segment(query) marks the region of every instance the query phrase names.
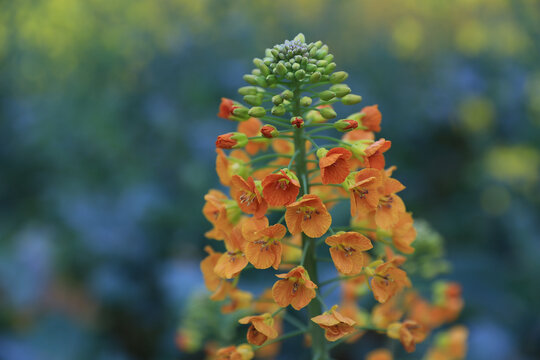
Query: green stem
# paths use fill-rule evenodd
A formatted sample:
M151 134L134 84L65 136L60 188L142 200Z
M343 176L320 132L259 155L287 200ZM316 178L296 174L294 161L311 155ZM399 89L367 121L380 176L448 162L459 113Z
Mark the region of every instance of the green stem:
M300 195L309 194L309 187L307 167L307 159L305 141L306 143L304 128L296 128L294 132L294 140L295 152L298 152L295 158L295 164L296 174L300 181L301 186ZM308 329L312 340L312 360L329 360L330 358L327 348L327 343L324 337L324 330L310 320ZM318 283L317 265L315 253L315 239L310 238L302 233L302 244L304 249L303 260L303 265L313 282ZM301 108L300 101L302 90L300 83L295 83L293 89L293 98L291 102L292 108L293 116L301 116L304 109ZM308 306L308 313L310 318L320 315L322 312L321 302L317 301L311 301Z
M257 350L263 347L273 344L277 342L280 342L286 339L300 335L306 332L306 330L297 330L299 331L294 331L283 335L279 337L272 340L268 341L262 345L258 346L253 346L254 349Z

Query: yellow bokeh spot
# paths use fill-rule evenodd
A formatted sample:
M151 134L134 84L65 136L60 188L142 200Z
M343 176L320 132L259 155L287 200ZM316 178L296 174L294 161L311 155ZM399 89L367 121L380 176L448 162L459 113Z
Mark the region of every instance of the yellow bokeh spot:
M459 118L462 125L467 131L474 133L486 130L487 128L491 127L494 121L495 113L494 107L489 99L481 97L472 97L464 100L459 106L458 113L459 111Z
M481 192L481 196L480 201L482 208L488 214L496 216L501 215L507 212L511 203L511 196L509 192L505 187L498 185L493 185L486 188Z
M471 20L458 27L455 37L455 42L458 50L463 53L469 55L476 55L481 52L485 49L488 41L488 35L486 30L484 26L480 23L474 20Z
M485 159L485 164L487 172L496 179L511 184L518 184L522 183L529 184L533 184L537 182L539 178L540 168L540 151L535 148L522 145L517 146L501 147L495 147L488 152Z
M398 21L393 30L392 38L394 45L394 50L397 56L406 58L415 54L419 50L424 39L424 32L422 26L416 19L410 18L405 18L399 21Z

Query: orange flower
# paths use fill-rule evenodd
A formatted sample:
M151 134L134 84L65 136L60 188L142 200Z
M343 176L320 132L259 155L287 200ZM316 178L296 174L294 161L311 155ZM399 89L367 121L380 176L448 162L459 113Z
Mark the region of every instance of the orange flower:
M286 228L280 224L275 224L255 232L248 237L245 249L245 253L248 261L257 269L265 269L271 266L275 269L277 269L281 261L281 257L283 249L281 241L280 241L286 233Z
M369 314L364 310L358 307L356 301L345 301L340 305L340 309L341 314L355 321L357 326L363 327L369 325ZM358 331L355 335L349 337L346 341L348 343L353 343L360 339L367 331Z
M380 124L382 119L382 116L378 108L377 104L373 105L364 107L361 111L364 115L361 119L362 124L367 130L375 132L380 132L381 130Z
M246 180L236 174L231 179L231 195L236 201L243 212L248 214L252 214L258 218L264 216L267 210L268 206L267 202L263 198L258 187L257 187L255 182L251 176Z
M210 246L206 246L204 250L208 253L207 257L201 261L200 266L201 271L203 275L204 281L206 286L209 291L215 291L218 287L221 280L219 276L214 272L214 268L220 258L222 254L214 251Z
M351 213L353 217L359 214L364 214L376 209L379 203L380 194L378 190L381 184L382 179L382 175L380 171L376 169L364 169L357 172L354 176L348 187L350 191Z
M206 202L203 208L203 214L209 222L213 224L214 229L205 233L206 237L218 240L222 240L225 238L225 234L231 231L234 225L238 220L238 215L226 195L219 191L211 189L204 197ZM238 206L235 203L234 206Z
M395 299L393 298L382 304L375 305L372 309L371 321L375 327L383 329L388 327L388 325L394 322L399 321L404 314L404 312L400 305L399 307Z
M332 221L331 215L329 213L319 197L312 194L305 195L299 200L287 206L285 214L286 223L290 233L294 235L303 231L308 237L316 238L324 235L330 226Z
M400 197L394 193L401 191L406 188L397 180L389 177L387 173L383 172L384 175L382 185L379 189L380 195L375 216L375 221L378 227L385 229L389 229L396 225L400 219L400 215L406 211L405 205Z
M308 305L313 298L315 298L317 285L312 282L303 266L297 266L286 274L275 275L283 280L277 280L272 289L272 295L274 299L279 306L284 307L291 305L296 311Z
M251 137L259 136L261 133L262 122L258 119L252 117L247 120L243 121L238 124L237 131L245 134L246 136ZM254 140L249 140L248 144L245 147L246 152L251 155L253 155L260 151L265 151L268 147L268 141L264 139L258 139Z
M427 360L459 360L465 358L467 351L467 343L468 331L466 327L462 326L455 326L446 331L438 334L435 341L435 348L429 351L426 357Z
M251 346L246 344L242 344L237 347L235 346L231 346L224 348L219 349L216 353L215 360L249 360L253 359L254 354Z
M364 259L363 252L373 248L373 246L370 240L362 234L355 232L343 232L329 237L325 240L326 244L330 246L330 253L335 266L339 272L348 275L358 274L362 269L364 265Z
M325 184L340 184L346 179L349 174L349 167L348 160L351 158L352 154L349 150L341 147L336 147L328 151L325 156L319 159L319 166L321 171L322 183Z
M346 133L342 136L342 140L349 143L354 143L355 141L362 140L374 140L375 136L373 132L364 130L362 129L356 129Z
M233 228L230 234L226 234L225 239L225 244L227 252L221 255L214 268L215 273L222 278L229 279L235 277L244 269L248 262L243 252L245 240L241 234L240 224Z
M252 302L253 295L249 292L240 290L241 289L233 288L229 293L230 303L226 304L221 307L221 312L224 314L228 314L240 309L246 309L251 306Z
M219 108L219 111L217 115L219 117L227 119L231 119L234 115L233 113L234 109L239 107L233 100L226 98L222 98L221 101Z
M273 339L277 337L278 333L274 326L274 320L269 312L258 316L249 316L241 318L239 321L240 324L246 324L251 323L247 333L247 339L249 343L255 345L259 346L266 342L269 339Z
M334 305L331 310L320 315L310 319L317 324L325 330L325 336L328 341L335 341L345 336L354 332L355 330L354 326L356 323L355 321L343 315L337 311L337 305Z
M216 160L216 171L221 183L226 186L230 186L231 182L231 175L237 174L245 178L249 172L250 168L246 165L250 160L249 156L242 150L235 150L231 151L229 157L227 157L222 149L216 148L217 155Z
M266 124L261 129L261 135L265 137L265 138L269 138L269 139L277 137L279 135L279 131L277 130L275 126L270 125Z
M392 354L389 350L385 349L377 349L372 351L367 354L365 360L393 360L393 358Z
M229 295L235 288L232 282L228 281L224 279L220 279L219 285L218 286L214 292L209 298L213 301L221 301L226 299Z
M375 275L371 281L371 285L375 299L380 303L384 303L405 287L411 286L410 280L408 278L406 272L398 268L391 262L387 262L378 266L375 270Z
M262 182L263 190L263 195L267 202L272 206L282 206L287 205L295 201L300 191L300 184L296 176L289 169L281 169L278 173L267 175Z
M413 219L411 213L405 212L399 213L399 218L397 223L392 229L392 241L396 249L404 253L408 254L413 253L415 249L410 245L415 239L417 234L415 229L413 225Z
M383 153L387 151L391 146L391 142L382 138L372 144L365 149L365 155L363 158L364 163L364 167L369 168L374 168L382 170L385 166L385 161Z
M246 146L248 142L248 138L244 133L236 132L232 132L224 134L218 136L216 142L216 147L219 148L226 149L241 148Z
M410 320L407 320L402 323L396 323L390 324L388 328L387 333L390 338L399 339L402 344L407 352L412 352L416 349L416 344L422 342L426 338L427 334L427 330L421 325L414 321Z

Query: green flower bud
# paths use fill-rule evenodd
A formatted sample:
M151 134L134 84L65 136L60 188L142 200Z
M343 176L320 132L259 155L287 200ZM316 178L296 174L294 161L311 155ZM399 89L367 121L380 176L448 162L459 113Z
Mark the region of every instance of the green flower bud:
M247 74L243 76L243 79L247 82L252 85L258 85L257 80L256 81L257 77L254 75Z
M284 99L288 100L292 100L294 95L293 96L293 92L289 90L286 90L282 92L281 95Z
M256 107L252 107L248 112L248 115L252 116L250 117L260 118L266 115L266 111L263 107L257 106Z
M237 107L232 111L233 115L234 115L240 119L246 119L249 117L248 114L248 110L246 107L240 106L238 107Z
M295 71L295 77L297 80L301 80L304 79L305 75L305 71L302 69Z
M328 53L328 47L325 45L324 45L316 52L315 56L320 59L324 58Z
M325 68L323 67L327 67L325 66L328 65L328 62L325 60L318 60L316 63L317 66Z
M319 40L315 42L314 45L318 50L323 44L321 40Z
M312 101L311 97L305 96L300 99L300 105L306 107L310 105L311 105Z
M306 65L306 70L308 73L312 73L312 72L316 71L317 67L315 64L311 64L311 63Z
M261 75L261 71L258 69L252 69L251 74L256 76L260 76Z
M342 98L342 103L346 105L352 105L360 103L362 101L362 97L358 95L352 94L348 94Z
M319 109L320 114L326 119L331 119L336 117L337 115L335 111L330 107L325 107L321 109Z
M314 46L314 47L311 48L309 52L309 56L312 58L314 58L316 53L318 50L318 48Z
M319 159L325 157L328 152L328 150L326 148L322 147L317 150L316 154Z
M294 41L300 41L301 43L305 43L305 36L301 33L297 34L293 40Z
M336 95L335 93L329 90L322 91L324 92L319 93L319 98L324 101L328 101L334 98Z
M296 71L300 69L300 64L296 63L294 63L291 68L292 68L292 70Z
M351 91L351 89L345 84L337 84L332 86L331 86L329 90L334 92L336 95L336 96L340 98L350 93Z
M289 80L293 80L294 78L294 74L291 72L287 72L285 76L285 79Z
M334 55L330 54L328 54L328 55L324 57L324 61L325 60L328 62L332 62L333 58L334 60Z
M277 116L281 116L285 114L286 110L286 108L282 105L284 104L279 104L281 105L277 105L273 107L272 107L271 111L272 115Z
M265 79L265 77L261 76L257 76L255 80L257 84L258 85L262 87L267 87L268 85Z
M317 71L311 75L309 80L311 84L312 83L315 83L319 81L321 77L321 73Z
M245 95L244 98L243 98L246 103L253 106L257 106L261 105L262 101L262 96L258 95Z
M335 69L337 65L335 64L337 63L331 62L333 63L329 63L325 68L325 69L324 73L327 74L331 74Z
M269 74L271 75L266 76L266 82L270 85L275 84L277 81L277 79L275 75Z
M284 62L279 62L274 69L274 72L276 75L283 76L287 73L287 69L283 63Z
M276 95L272 97L272 103L275 105L279 105L283 102L283 98L279 95Z
M241 95L256 95L258 92L257 88L253 86L245 86L238 89L238 93Z
M333 73L330 77L330 81L335 84L341 83L341 82L345 81L348 77L348 73L347 73L344 71L340 71Z
M337 130L341 132L347 132L356 129L359 125L357 121L352 119L341 119L343 120L336 121L334 124L334 128Z

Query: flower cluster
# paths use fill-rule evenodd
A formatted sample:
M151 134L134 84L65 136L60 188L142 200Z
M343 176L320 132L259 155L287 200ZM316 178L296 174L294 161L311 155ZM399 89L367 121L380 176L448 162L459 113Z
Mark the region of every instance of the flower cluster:
M280 340L305 333L315 355L323 359L328 358L328 342L357 340L365 331L374 331L400 341L407 352L414 352L416 344L423 341L431 330L456 318L463 306L459 285L452 283L436 283L434 299L430 302L416 292L403 265L407 259L404 254L413 254L416 232L412 218L399 194L406 187L394 177L396 167L387 167L385 157L392 142L375 136L380 130L382 117L377 105L367 106L338 121L333 104L355 105L362 100L344 82L348 76L345 72L337 70L327 46L319 42L307 44L301 33L293 40L266 50L265 58L253 60L256 68L243 78L251 85L239 89L243 103L223 98L217 116L238 122L236 131L218 136L216 168L220 181L230 191L209 190L202 213L213 226L205 237L223 242L222 252L206 247L208 255L200 264L212 300L223 301L222 311L226 313L244 309L254 314L240 319L238 323L248 325L246 339L249 344L222 348L214 354L217 359L251 359L255 353L277 351ZM278 272L273 283L259 298L238 287L241 272L252 269L272 268ZM292 321L297 330L280 336L284 320L290 320L286 310L289 305L296 311L306 308L310 321L307 325ZM322 288L332 283L342 284L342 301L327 311ZM332 261L339 276L323 282L318 281L317 261ZM332 215L332 209L341 201L349 203L351 218L345 221ZM359 299L370 293L377 304L370 311L359 307ZM320 135L324 130L344 133L339 137Z

